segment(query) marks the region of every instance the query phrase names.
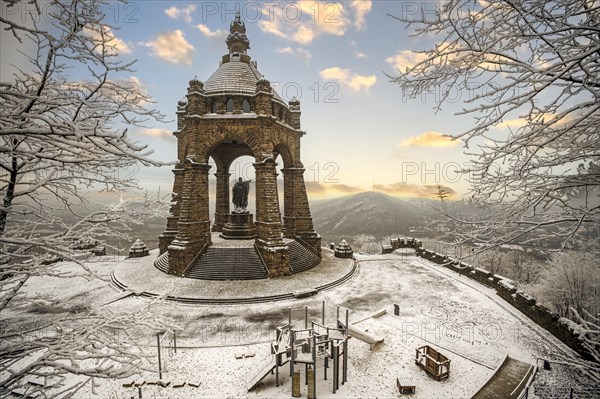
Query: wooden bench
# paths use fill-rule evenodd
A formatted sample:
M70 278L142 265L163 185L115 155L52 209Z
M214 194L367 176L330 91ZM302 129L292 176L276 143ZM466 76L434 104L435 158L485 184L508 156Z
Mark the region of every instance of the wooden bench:
M415 386L411 378L403 378L397 377L397 386L400 393L401 394L415 394L416 387Z

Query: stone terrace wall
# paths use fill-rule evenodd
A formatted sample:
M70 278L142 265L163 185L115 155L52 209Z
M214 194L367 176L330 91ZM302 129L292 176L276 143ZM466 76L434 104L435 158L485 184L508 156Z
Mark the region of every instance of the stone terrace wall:
M418 256L445 267L495 289L497 294L510 304L575 351L588 360L594 360L587 348L583 346L579 331L579 325L571 320L561 317L546 307L536 303L536 299L524 292L517 290L516 285L513 281L500 275L494 274L484 269L465 263L453 258L423 249L421 241L413 238L399 238L390 240L390 244L394 249L405 248L414 248Z

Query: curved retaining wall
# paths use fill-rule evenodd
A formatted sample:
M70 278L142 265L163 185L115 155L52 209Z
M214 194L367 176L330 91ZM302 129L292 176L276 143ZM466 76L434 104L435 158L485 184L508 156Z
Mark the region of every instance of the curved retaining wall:
M221 304L230 305L249 304L271 302L296 299L304 296L297 293L287 293L278 295L240 298L215 298L185 297L166 295L165 300L190 304L213 305ZM358 262L354 261L350 271L339 279L323 285L315 287L311 290L307 292L308 296L314 295L322 291L325 291L341 285L350 279L356 274L358 267ZM119 281L113 269L110 274L112 286L122 291L130 291L137 296L154 299L158 298L159 294L143 291L133 291L124 283Z
M435 252L422 249L422 241L412 238L392 239L390 243L394 249L403 248L414 248L418 256L445 267L495 289L497 294L518 310L579 354L587 360L594 361L592 354L586 347L578 330L580 325L566 318L560 316L546 307L537 303L536 299L524 292L517 290L513 281L502 276L494 274L488 271Z

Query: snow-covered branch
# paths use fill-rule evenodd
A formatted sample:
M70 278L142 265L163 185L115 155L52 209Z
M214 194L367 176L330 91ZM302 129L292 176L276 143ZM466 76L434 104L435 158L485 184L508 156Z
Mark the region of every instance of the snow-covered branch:
M593 236L600 221L600 177L598 159L600 152L600 36L600 8L596 2L558 0L549 2L529 1L474 2L467 0L452 0L438 4L436 18L427 18L425 14L393 16L413 28L413 35L435 37L438 42L429 50L417 52L416 62L390 78L411 98L441 87L444 94L436 107L438 111L452 90L468 94L462 114L473 115L474 125L455 137L463 140L473 161L463 172L468 175L472 186L470 198L474 205L490 206L492 210L481 219L462 220L454 215L460 227L456 232L465 241L477 241L495 246L507 242L542 242L549 237L559 237L563 246L577 234Z

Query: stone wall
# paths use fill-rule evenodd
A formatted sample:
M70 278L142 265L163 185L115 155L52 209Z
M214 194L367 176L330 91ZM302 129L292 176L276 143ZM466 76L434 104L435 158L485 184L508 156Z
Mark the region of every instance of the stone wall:
M515 283L511 280L502 276L494 274L484 269L465 263L453 258L423 249L421 241L413 238L398 238L390 240L390 244L394 249L405 248L414 248L418 256L445 267L479 282L496 290L496 294L568 346L574 350L587 360L594 360L589 351L584 347L578 330L580 326L576 323L560 316L546 307L537 303L536 299L524 292L518 290Z

